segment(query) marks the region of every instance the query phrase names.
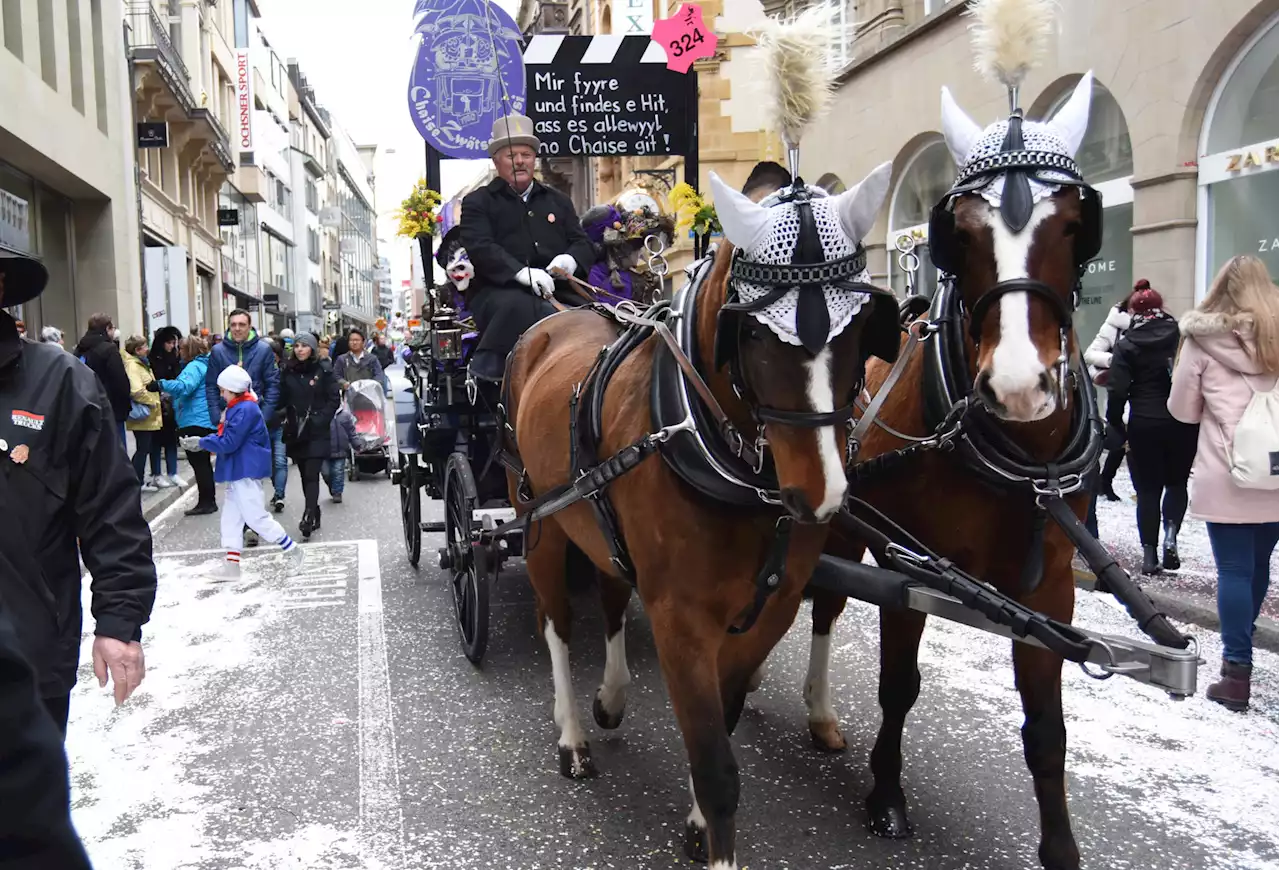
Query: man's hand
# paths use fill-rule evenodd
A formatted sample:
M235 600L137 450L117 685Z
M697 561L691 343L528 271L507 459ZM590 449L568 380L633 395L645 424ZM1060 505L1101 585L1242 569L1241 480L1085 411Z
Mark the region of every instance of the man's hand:
M92 648L94 672L98 679L100 687L106 687L109 673L113 686L116 706L122 705L140 684L145 676L145 663L142 645L138 642L125 643L110 637L96 636Z
M571 255L566 253L558 255L552 259L548 267L548 271L553 275L557 277L566 278L570 277L576 273L578 266L576 259Z
M554 291L554 280L545 270L527 267L517 272L516 279L523 285L530 288L544 299L552 299Z

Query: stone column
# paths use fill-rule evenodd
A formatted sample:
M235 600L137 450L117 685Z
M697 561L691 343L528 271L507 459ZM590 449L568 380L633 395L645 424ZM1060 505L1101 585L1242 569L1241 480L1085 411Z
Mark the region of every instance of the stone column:
M1176 316L1193 307L1196 281L1197 169L1185 167L1158 175L1134 179L1133 271L1133 278L1144 277L1161 293L1167 309Z
M859 0L856 4L856 16L853 57L864 57L874 53L897 40L902 35L906 22L904 7L906 0Z

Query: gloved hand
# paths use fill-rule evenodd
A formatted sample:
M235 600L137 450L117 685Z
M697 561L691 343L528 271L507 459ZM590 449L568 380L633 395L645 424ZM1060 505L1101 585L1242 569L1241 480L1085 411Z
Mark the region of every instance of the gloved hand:
M557 277L566 277L571 276L577 271L578 265L574 257L566 253L558 255L551 261L548 267L548 272Z
M192 435L188 436L180 436L179 443L185 451L192 452L201 452L205 449L200 446L201 436Z
M161 392L161 387L158 381L154 380L146 384L146 388L148 391L157 393Z
M544 299L551 299L554 292L554 280L546 271L530 267L526 267L517 273L516 278L521 284L531 289Z

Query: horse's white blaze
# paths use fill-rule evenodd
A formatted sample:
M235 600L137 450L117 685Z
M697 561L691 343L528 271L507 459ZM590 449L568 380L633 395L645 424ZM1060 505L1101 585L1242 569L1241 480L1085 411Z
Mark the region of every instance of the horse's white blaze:
M694 788L692 775L690 773L689 780L689 788L692 805L691 811L687 818L687 823L692 825L699 830L705 831L707 827L707 822L700 808Z
M839 440L839 430L833 426L822 426L814 430L824 478L824 493L822 502L814 507L814 512L818 520L826 520L843 504L847 486L843 452ZM806 363L808 371L806 393L811 407L815 412L828 413L834 410L834 395L832 383L832 355L829 347L824 347L812 360Z
M606 711L613 715L625 708L626 690L631 680L627 662L625 644L625 620L615 635L606 639L606 661L603 678L599 693L600 701Z
M829 678L831 636L814 633L811 641L808 671L804 688L804 699L808 709L808 718L810 723L824 723L837 721L837 716L831 704Z
M1053 392L1042 389L1040 377L1047 370L1031 335L1028 294L1020 291L1003 295L999 300L1000 336L990 362L990 386L995 396L1006 408L1008 419L1022 421L1040 420L1053 411ZM1015 233L1008 228L995 207L989 207L984 219L992 232L998 282L1028 277L1028 261L1036 228L1056 210L1052 198L1045 198L1035 205L1030 220L1021 232Z
M555 698L553 713L553 720L562 729L558 745L567 748L580 748L586 743L585 736L576 713L570 670L568 645L558 635L551 620L547 618L544 633L551 657Z

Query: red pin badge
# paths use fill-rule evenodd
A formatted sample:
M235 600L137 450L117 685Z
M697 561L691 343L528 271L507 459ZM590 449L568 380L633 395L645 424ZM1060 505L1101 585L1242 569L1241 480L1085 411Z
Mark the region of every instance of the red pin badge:
M680 73L687 73L696 59L714 56L718 38L703 22L703 13L700 6L684 2L674 16L655 22L651 38L662 46L668 57L667 68Z

